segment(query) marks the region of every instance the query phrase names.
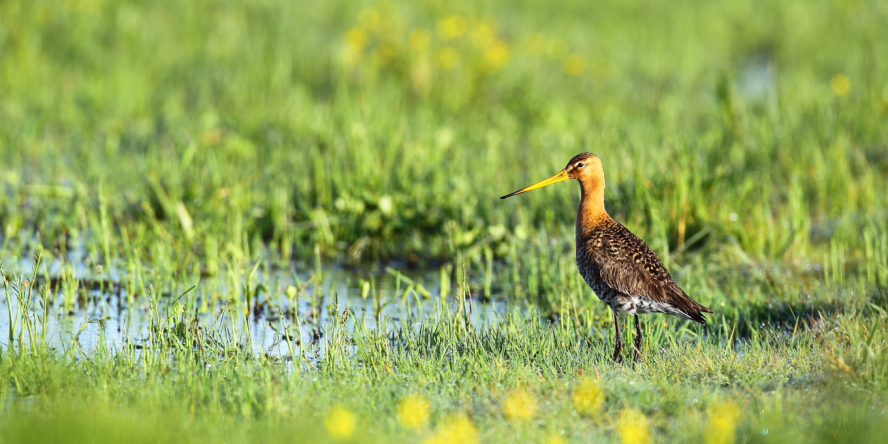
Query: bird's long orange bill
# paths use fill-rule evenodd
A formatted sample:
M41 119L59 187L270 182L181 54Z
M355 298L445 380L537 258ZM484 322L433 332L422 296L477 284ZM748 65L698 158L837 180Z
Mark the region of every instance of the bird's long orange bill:
M501 197L500 199L504 199L512 196L530 191L537 189L562 181L569 179L568 174L566 170L562 170L562 171L555 175L549 178L537 183L527 187L521 189Z

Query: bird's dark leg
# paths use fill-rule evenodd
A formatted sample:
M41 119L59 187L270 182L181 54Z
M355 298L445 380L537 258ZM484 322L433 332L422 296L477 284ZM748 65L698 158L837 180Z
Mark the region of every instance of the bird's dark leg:
M616 335L616 339L615 350L613 358L615 362L621 362L622 360L620 354L623 345L618 314L617 310L613 310L615 325Z
M642 329L640 321L638 314L634 315L635 319L636 334L635 343L635 361L640 360L641 354L642 333Z

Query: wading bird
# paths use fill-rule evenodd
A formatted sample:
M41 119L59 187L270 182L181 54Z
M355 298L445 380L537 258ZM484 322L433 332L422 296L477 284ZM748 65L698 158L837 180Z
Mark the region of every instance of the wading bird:
M605 209L604 200L605 179L601 160L592 153L581 153L570 160L565 169L550 178L501 197L503 199L569 179L579 180L581 187L581 199L576 221L576 262L580 274L601 300L610 306L613 312L616 332L616 342L613 360L621 361L622 338L618 313L622 311L635 316L636 331L635 348L635 359L640 358L642 330L638 315L646 313L663 313L706 324L706 320L702 314L714 312L690 298L674 281L660 260L647 244L609 216Z

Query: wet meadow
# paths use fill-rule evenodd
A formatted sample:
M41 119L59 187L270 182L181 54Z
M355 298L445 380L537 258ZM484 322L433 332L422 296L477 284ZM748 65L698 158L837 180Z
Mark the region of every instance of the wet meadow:
M882 1L595 1L258 1L0 0L0 443L222 442L623 443L883 442L888 424L888 12ZM579 187L571 181L502 201L497 197L557 173L574 154L592 151L604 161L607 211L652 246L686 293L715 311L706 327L663 315L644 315L644 352L640 362L613 363L613 318L576 271L573 240Z

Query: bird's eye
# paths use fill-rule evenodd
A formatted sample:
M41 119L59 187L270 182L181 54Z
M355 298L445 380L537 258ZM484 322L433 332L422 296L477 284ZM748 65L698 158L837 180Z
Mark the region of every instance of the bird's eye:
M584 163L579 163L575 165L577 166L575 167L579 168L583 168L584 167Z

